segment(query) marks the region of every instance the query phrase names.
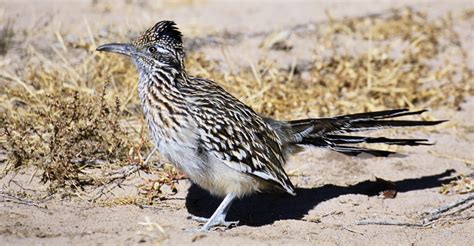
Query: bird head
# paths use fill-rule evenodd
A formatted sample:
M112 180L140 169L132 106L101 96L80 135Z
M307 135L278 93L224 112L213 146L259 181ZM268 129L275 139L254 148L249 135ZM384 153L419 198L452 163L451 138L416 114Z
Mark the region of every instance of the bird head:
M178 71L184 69L184 53L182 45L182 35L173 21L160 21L150 28L137 38L130 43L113 43L101 45L95 49L98 51L113 52L131 57L139 72L149 73L156 68L170 68Z

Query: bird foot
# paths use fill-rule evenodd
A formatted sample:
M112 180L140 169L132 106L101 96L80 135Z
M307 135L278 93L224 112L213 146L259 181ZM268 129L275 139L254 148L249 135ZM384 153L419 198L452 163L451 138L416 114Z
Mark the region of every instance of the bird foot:
M206 222L210 219L209 218L196 216L192 215L191 215L187 217L187 219L195 221L203 224L206 223L208 223Z
M200 223L201 224L205 224L200 228L192 231L197 232L209 231L211 229L223 228L225 230L234 227L238 225L239 221L225 221L225 217L224 216L220 216L216 218L212 221L209 221L209 219L204 217L192 216L188 216L188 219L193 220Z

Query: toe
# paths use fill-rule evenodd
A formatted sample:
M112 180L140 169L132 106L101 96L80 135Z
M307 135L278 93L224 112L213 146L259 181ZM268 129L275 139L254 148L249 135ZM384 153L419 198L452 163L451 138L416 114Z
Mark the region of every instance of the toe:
M189 216L186 218L200 223L208 223L206 222L210 219L204 217L194 216Z
M231 228L236 227L239 223L239 221L223 221L221 224L227 228Z

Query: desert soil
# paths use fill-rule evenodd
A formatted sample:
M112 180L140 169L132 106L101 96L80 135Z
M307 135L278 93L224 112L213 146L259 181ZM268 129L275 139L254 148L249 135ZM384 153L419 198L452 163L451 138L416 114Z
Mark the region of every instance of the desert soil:
M116 205L111 207L88 203L80 199L63 199L56 197L35 206L13 202L6 199L0 200L0 245L134 245L138 244L187 245L444 245L467 245L474 240L474 211L469 208L453 219L445 218L432 226L420 227L377 225L357 225L357 221L368 220L416 223L423 213L457 200L466 195L459 194L445 195L439 193L439 188L459 174L473 174L474 146L474 98L470 97L457 110L442 108L429 113L433 116L451 121L428 132L411 132L417 137L426 137L435 142L434 146L401 149L407 157L379 158L354 158L323 150L309 149L291 159L287 168L295 173L291 180L298 186L296 197L283 196L257 195L236 202L230 213L230 219L240 219L240 226L229 230L206 233L194 233L186 231L199 225L185 218L190 214L205 216L210 214L220 202L185 180L178 183L178 194L153 206ZM474 7L472 1L387 1L383 0L347 1L265 1L257 3L250 1L188 1L149 3L138 1L126 4L121 1L106 4L101 1L95 5L88 1L23 1L0 1L0 11L5 16L15 18L16 28L29 28L49 22L53 31L57 28L81 35L87 31L83 22L87 20L92 32L100 32L101 28L111 25L125 25L124 29L141 31L145 27L160 19L173 19L182 27L185 36L201 36L217 32L257 32L299 24L325 21L329 11L333 18L353 17L386 11L391 8L408 6L427 12L433 18L449 11L455 12ZM258 59L260 36L225 48L227 55L235 62L235 66L243 66ZM399 192L394 199L383 199L378 194L376 177L394 182ZM307 59L311 56L302 48L296 48L289 53L278 53L282 64L292 59ZM34 181L28 184L30 174L24 173L17 177L17 184L36 190L45 189ZM32 43L43 49L48 49L48 40L55 38L53 34L36 34ZM214 58L223 57L224 48L206 47L202 49ZM1 190L15 189L17 185L1 180ZM16 61L22 58L10 53L9 60ZM466 42L472 46L473 30L466 30L472 33ZM470 50L469 61L474 60Z

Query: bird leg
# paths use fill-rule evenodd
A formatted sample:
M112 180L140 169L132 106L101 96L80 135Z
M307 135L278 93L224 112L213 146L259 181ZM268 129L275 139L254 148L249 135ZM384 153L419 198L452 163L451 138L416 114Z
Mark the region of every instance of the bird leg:
M201 223L206 223L197 231L209 231L211 228L219 226L223 226L227 228L237 225L240 221L225 221L225 218L230 207L236 196L231 193L227 195L213 214L209 219L201 217L193 216L189 218L191 219Z

